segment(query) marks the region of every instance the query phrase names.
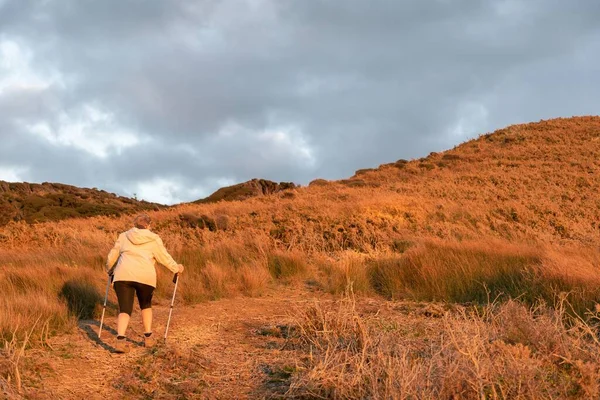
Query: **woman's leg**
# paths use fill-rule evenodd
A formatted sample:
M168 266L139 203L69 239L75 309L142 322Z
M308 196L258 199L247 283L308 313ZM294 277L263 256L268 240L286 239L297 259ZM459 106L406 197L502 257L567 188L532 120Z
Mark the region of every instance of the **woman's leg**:
M127 329L130 318L130 315L126 313L122 312L120 312L117 319L117 333L118 337L124 337Z
M136 292L141 311L145 337L150 337L152 333L152 321L153 317L152 306L152 300L154 289L152 286L144 284L138 283L136 286Z
M144 332L147 333L151 333L152 331L152 323L153 315L152 308L146 308L141 311L142 316L142 320L144 328Z
M131 284L133 282L120 281L114 282L114 287L117 297L119 305L119 314L117 320L117 333L118 337L124 337L127 329L131 314L133 310L133 304L135 292L135 288Z

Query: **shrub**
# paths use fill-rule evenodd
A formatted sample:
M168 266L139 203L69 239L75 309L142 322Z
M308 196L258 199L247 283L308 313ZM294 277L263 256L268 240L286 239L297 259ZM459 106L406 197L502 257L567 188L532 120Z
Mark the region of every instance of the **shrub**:
M413 243L407 240L397 239L396 239L392 241L392 243L391 247L393 251L398 253L402 253L406 252L409 248L413 246Z
M408 162L408 160L402 159L398 159L393 165L397 168L401 169L405 167Z
M230 226L229 219L228 215L220 214L215 217L215 225L218 230L228 230Z
M366 187L367 185L365 181L360 179L345 179L347 180L343 180L339 181L341 184L349 187Z
M327 186L329 183L330 182L324 179L315 179L309 183L309 186Z
M355 176L363 175L368 173L371 172L372 172L377 170L372 168L367 168L365 169L360 169L356 171L355 172Z
M183 226L192 228L207 229L212 232L216 231L218 226L216 221L212 218L207 215L202 215L198 216L192 213L184 213L179 215L179 218ZM223 225L227 227L228 221L224 215L221 221Z
M65 301L71 315L72 315L80 319L89 319L93 318L96 307L103 299L93 284L86 281L74 280L70 280L65 282L60 292L60 297Z
M445 154L442 156L442 160L453 161L462 159L461 158L459 155L455 154Z

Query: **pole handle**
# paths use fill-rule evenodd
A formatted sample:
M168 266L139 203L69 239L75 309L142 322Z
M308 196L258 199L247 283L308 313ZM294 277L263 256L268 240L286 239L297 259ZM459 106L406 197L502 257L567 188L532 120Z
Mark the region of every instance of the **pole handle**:
M172 282L175 284L176 284L178 279L179 273L175 273L177 274L174 274Z

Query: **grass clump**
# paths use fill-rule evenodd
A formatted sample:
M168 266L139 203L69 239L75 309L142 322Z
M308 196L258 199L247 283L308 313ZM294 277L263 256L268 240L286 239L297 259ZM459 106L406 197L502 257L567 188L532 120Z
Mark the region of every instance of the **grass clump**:
M371 259L368 265L368 272L371 285L374 291L389 299L408 298L427 301L472 302L483 304L497 298L505 299L518 298L530 305L542 300L549 304L554 304L562 293L567 296L573 311L582 316L600 299L600 290L592 283L587 283L580 278L571 276L567 273L555 274L545 268L545 256L538 250L511 246L495 247L480 244L474 245L446 245L429 242L402 255L384 256Z
M325 262L321 263L320 269L324 276L323 282L323 286L325 290L331 293L336 294L344 293L348 288L352 288L353 292L359 294L371 294L373 293L366 266L365 257L357 253L351 252L345 252L338 260Z
M300 253L276 251L268 255L267 267L269 271L274 278L284 280L290 280L291 278L304 276L308 270L307 263L304 255Z
M261 262L257 262L253 264L244 266L239 269L239 289L245 296L254 297L262 295L272 278L265 264Z
M30 342L34 344L46 336L68 331L74 326L76 318L93 318L95 307L100 303L101 297L94 282L99 282L99 273L87 268L83 269L61 266L25 267L8 267L0 268L0 310L0 341L6 341L15 336L21 339L28 334L31 336Z

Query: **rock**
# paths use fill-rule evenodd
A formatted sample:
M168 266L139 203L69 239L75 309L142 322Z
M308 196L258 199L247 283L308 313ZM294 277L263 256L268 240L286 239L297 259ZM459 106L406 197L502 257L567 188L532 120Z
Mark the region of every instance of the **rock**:
M269 180L261 179L252 179L252 180L242 183L222 188L218 190L206 198L195 201L194 203L212 203L220 201L226 201L243 200L249 198L269 195L286 190L293 189L297 187L294 183L286 182L277 183Z

